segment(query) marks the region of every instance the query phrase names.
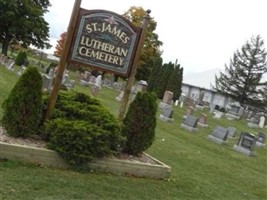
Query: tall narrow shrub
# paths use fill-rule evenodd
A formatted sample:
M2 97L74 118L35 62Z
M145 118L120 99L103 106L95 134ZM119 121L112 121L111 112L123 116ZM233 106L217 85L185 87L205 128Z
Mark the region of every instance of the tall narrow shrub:
M25 51L20 51L15 60L15 64L20 66L24 64L25 64L25 63L27 60L27 55Z
M40 120L41 120L42 110L42 79L41 75L37 69L33 67L28 67L26 71L22 74L20 78L14 87L11 91L7 99L3 102L2 106L4 112L2 120L2 124L6 130L8 134L15 136L20 136L24 137L35 134L37 133Z
M151 146L155 138L156 118L157 106L156 97L155 93L143 92L144 93L138 92L134 100L130 105L125 117L123 121L122 135L126 137L125 145L123 151L126 153L133 155L137 155L141 153L147 149Z

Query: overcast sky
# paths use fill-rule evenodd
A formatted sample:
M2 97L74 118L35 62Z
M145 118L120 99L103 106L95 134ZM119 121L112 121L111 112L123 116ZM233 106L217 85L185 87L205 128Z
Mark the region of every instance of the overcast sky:
M244 43L251 38L252 35L261 35L264 40L266 49L267 43L267 0L83 0L81 7L87 9L102 9L111 11L122 14L132 6L142 6L145 10L151 9L151 15L157 23L157 27L155 32L159 35L159 40L163 42L162 48L163 52L162 56L164 63L173 62L177 59L179 64L184 68L185 73L194 72L199 72L217 68L224 69L224 65L229 63L230 59L235 51L241 48ZM70 17L75 0L66 0L62 1L56 0L50 0L51 6L45 17L50 26L51 44L55 44L61 33L67 30ZM54 47L47 51L54 52Z

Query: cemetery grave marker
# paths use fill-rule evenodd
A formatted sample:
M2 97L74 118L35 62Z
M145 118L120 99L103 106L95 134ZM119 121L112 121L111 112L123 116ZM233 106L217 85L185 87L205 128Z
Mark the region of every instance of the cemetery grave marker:
M232 137L230 138L235 137L237 129L233 127L229 127L227 128L228 130L228 137Z
M259 126L260 128L264 128L265 122L265 118L266 117L262 116L260 118Z
M237 151L245 154L249 156L255 155L255 153L253 151L256 141L256 136L250 133L245 132L241 132L240 138L239 139L237 143L238 144L235 144L233 148Z
M180 127L187 130L191 132L194 132L198 131L197 125L198 123L198 118L191 115L188 115L183 121Z
M200 125L202 127L208 127L207 120L207 115L203 113L201 113L198 121L198 125Z
M165 108L161 111L163 112L160 114L160 119L163 121L171 122L175 120L173 118L173 114L174 110L171 108Z
M256 138L256 144L255 142L256 146L260 147L264 147L265 145L266 135L265 134L260 132L260 134L259 132Z
M228 134L228 129L225 128L220 126L217 126L209 136L208 134L208 139L209 139L219 144L227 143L226 142L226 141Z
M223 117L223 112L217 111L216 110L216 114L212 117L216 119L221 119L222 115Z
M243 116L244 110L244 108L240 106L232 105L231 108L226 114L227 119L239 119Z

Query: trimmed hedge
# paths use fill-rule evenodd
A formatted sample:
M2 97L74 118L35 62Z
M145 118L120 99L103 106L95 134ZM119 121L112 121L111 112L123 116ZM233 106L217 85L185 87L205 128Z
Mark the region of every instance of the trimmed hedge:
M2 124L6 130L8 134L18 137L18 136L25 137L39 133L39 127L42 116L42 110L43 106L42 99L42 79L41 75L38 70L34 67L28 67L24 73L20 77L16 84L11 91L7 99L3 102L2 106L4 112L2 120Z
M123 143L123 138L121 135L119 121L107 110L103 107L97 99L92 98L86 94L73 92L74 91L60 91L51 119L46 124L46 133L49 139L49 148L50 148L56 151L71 164L75 166L84 166L91 160L96 157L102 157L119 152L122 141Z
M138 155L147 149L151 146L154 140L155 136L156 121L157 103L157 99L155 93L143 92L138 92L134 100L130 105L125 117L123 121L122 135L126 137L126 141L123 150L126 153L134 155Z

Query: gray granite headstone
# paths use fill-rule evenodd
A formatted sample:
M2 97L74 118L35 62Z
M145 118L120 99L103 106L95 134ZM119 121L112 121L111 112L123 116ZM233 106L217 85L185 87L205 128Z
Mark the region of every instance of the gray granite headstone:
M183 121L180 127L187 130L191 132L193 131L194 132L198 131L197 125L198 123L198 118L191 115L187 115L187 117L183 119Z
M226 140L228 135L228 129L218 126L213 130L212 135L213 136L222 140Z
M215 142L220 144L225 143L228 135L228 129L220 126L217 126L209 136L208 134L208 139L209 139Z
M245 132L241 132L240 137L237 143L237 144L234 145L234 149L239 152L243 153L249 156L255 155L253 151L256 141L256 136L250 133Z
M264 147L265 145L266 135L265 134L260 132L260 134L259 132L256 138L256 146L260 147Z
M173 109L168 107L164 108L163 107L162 113L160 115L160 119L163 121L171 122L174 121L173 116Z
M197 126L198 118L191 115L188 115L187 118L184 119L183 124L187 125L191 127L196 128Z
M162 115L166 116L164 117L172 118L173 116L173 109L168 108L164 108L162 112Z
M228 137L235 137L237 129L233 127L229 127L227 128L228 130Z

